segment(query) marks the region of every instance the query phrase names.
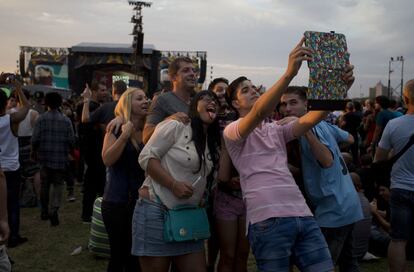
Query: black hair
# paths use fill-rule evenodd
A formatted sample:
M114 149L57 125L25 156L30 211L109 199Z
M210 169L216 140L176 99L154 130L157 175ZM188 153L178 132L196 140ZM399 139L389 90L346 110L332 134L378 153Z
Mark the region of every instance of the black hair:
M237 90L242 82L249 80L248 78L244 76L240 76L231 82L226 91L226 100L228 105L234 110L238 118L238 112L233 106L232 101L236 99L237 94Z
M307 99L307 92L308 88L303 86L289 86L284 92L283 94L293 94L298 95L301 100L306 101Z
M210 91L214 91L213 90L217 84L221 82L226 84L227 86L229 83L230 82L226 79L222 77L218 77L220 78L216 78L212 81L210 83L208 87L209 92Z
M355 111L362 111L362 106L360 102L358 101L353 101L354 105Z
M114 91L115 94L121 95L126 91L127 87L127 86L125 82L121 80L118 80L113 83Z
M347 102L346 106L346 110L347 109L351 111L353 111L355 108L354 103L350 101L351 102Z
M62 99L61 95L55 92L50 92L52 93L47 93L45 96L45 105L52 109L53 110L58 109L62 104Z
M8 99L6 93L2 90L0 88L0 109L3 110L6 108Z
M379 104L382 109L388 109L390 105L390 101L387 96L382 95L381 96L377 96L375 99L375 102Z
M397 107L397 101L395 99L391 99L390 102L389 106L392 110L393 109Z
M218 164L219 157L220 137L220 132L219 125L217 117L213 123L208 126L207 131L207 135L204 134L203 123L201 119L197 110L197 106L199 101L205 96L209 96L216 100L217 105L220 105L216 94L210 91L200 91L193 97L191 102L189 106L189 110L188 115L191 120L192 136L192 140L194 143L199 159L199 167L196 173L200 171L204 161L205 161L204 154L205 148L207 144L213 165L214 166Z

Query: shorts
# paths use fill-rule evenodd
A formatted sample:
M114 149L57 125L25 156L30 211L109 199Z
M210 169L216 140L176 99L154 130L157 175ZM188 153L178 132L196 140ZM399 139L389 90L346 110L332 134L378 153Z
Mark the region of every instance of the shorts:
M214 204L213 202L214 208L214 214L215 218L222 220L229 220L231 221L236 220L240 217L246 217L246 208L243 199L228 194L228 193L224 192L219 189L217 189L215 193Z
M273 217L249 226L248 237L256 262L259 271L269 272L272 271L289 271L290 261L298 267L300 271L309 272L316 272L333 271L334 267L328 247L319 227L313 217Z
M414 227L414 191L412 191L401 189L395 188L391 189L390 198L390 211L391 217L390 221L391 227L391 231L390 235L392 240L409 241L411 232Z
M132 222L132 245L131 254L135 256L156 256L160 257L169 256L178 256L197 252L204 251L204 240L179 242L165 242L163 234L164 226L164 216L167 208L161 204L141 198L137 201L134 212Z

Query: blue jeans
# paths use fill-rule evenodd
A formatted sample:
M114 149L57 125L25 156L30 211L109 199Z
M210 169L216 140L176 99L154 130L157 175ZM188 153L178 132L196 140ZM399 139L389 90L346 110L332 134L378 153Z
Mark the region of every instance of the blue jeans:
M405 190L396 188L391 189L390 200L390 206L391 218L390 222L391 226L391 231L390 235L393 240L408 241L410 237L411 232L414 227L414 191Z
M334 268L328 247L322 234L319 227L313 217L284 217L280 218L272 218L250 225L248 236L253 253L256 259L257 266L260 271L288 271L292 261L300 270L308 272L315 271L315 272L332 271Z

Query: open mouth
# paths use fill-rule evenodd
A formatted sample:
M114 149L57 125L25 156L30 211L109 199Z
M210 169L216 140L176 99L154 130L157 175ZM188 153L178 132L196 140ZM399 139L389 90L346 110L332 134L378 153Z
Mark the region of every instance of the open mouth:
M209 116L211 120L214 120L217 115L217 110L215 106L208 106L206 110L209 115Z

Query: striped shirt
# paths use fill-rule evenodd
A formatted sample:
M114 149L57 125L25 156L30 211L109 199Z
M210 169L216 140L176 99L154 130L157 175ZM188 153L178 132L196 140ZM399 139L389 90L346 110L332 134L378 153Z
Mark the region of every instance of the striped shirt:
M253 224L274 217L290 217L313 216L306 203L288 168L286 143L294 139L293 132L293 122L287 125L279 126L275 122L269 123L263 122L256 128L245 138L240 137L238 126L241 118L226 127L224 131L224 137L227 149L236 169L239 171L242 191L247 211L247 224Z

